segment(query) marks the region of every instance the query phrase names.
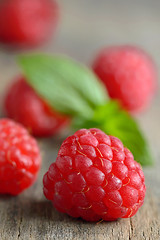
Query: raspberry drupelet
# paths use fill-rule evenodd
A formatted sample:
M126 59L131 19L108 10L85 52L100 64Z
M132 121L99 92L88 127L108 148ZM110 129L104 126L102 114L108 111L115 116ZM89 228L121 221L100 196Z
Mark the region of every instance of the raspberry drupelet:
M40 168L41 160L40 152L39 148L35 139L29 135L27 130L19 124L16 123L8 119L0 119L0 194L6 194L17 195L30 186L35 182L38 173Z
M139 112L147 108L151 101L155 92L157 84L157 72L156 67L153 61L150 56L138 47L130 46L112 46L101 50L99 54L96 57L93 64L93 69L97 76L101 79L105 86L111 98L118 100L122 104L123 108L133 113Z
M65 126L69 123L69 118L57 112L52 110L35 92L26 82L24 78L20 77L12 84L7 93L4 104L5 111L7 116L24 125L30 132L32 134L37 137L45 137L52 136L61 130Z
M116 137L106 135L105 133L98 129L91 128L93 129L82 129L78 131L73 135L69 137L62 143L55 163L52 163L43 179L44 191L46 198L52 201L54 206L58 211L66 213L73 217L80 217L88 221L97 221L101 219L108 221L112 221L121 218L128 218L134 216L143 203L145 195L146 187L145 189L144 176L140 164L135 161L131 152L123 146L122 142Z

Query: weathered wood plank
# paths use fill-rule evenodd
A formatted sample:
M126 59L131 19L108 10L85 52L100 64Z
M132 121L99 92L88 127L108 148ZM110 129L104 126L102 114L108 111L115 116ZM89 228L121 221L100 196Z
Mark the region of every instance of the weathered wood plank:
M60 145L61 139L58 142L53 139L49 141L41 141L41 148L45 151L43 160L43 164L40 176L36 184L18 197L10 197L4 196L0 198L0 214L1 218L0 227L0 239L8 240L27 239L37 240L45 239L52 240L56 239L73 240L99 240L108 239L115 240L113 239L128 240L146 240L153 239L157 240L160 239L160 225L159 212L157 204L158 199L152 194L149 188L147 194L145 201L145 203L136 216L130 219L122 219L115 222L88 223L78 219L74 219L64 214L58 213L52 206L52 204L43 197L42 188L42 176L52 161L54 161L56 157L58 146Z
M3 215L3 220L1 224L0 235L0 239L8 240L25 239L60 239L69 240L76 239L74 240L83 239L106 239L107 236L110 239L120 239L125 240L136 239L160 239L160 219L158 218L157 207L155 201L150 194L147 195L146 200L144 205L141 209L136 216L130 219L122 219L115 222L108 223L104 222L98 224L94 223L87 223L81 220L73 219L63 214L58 213L57 211L53 209L51 203L43 199L37 198L33 196L29 196L30 194L28 190L28 196L24 195L16 199L12 198L6 198L0 199L0 212L1 218Z

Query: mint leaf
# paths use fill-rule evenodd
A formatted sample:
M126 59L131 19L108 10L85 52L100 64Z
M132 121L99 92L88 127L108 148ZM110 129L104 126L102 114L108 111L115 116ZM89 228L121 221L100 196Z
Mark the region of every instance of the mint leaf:
M26 77L29 84L34 88L37 93L47 101L50 106L63 113L76 116L78 115L83 117L90 118L93 114L95 107L106 102L106 92L103 90L105 89L92 72L92 71L87 68L81 64L69 58L62 56L50 56L42 54L36 54L34 55L25 55L19 57L19 62L22 68L23 73Z
M88 69L79 63L69 58L62 56L50 56L42 54L35 55L19 56L19 62L22 68L23 73L29 83L39 95L47 101L49 105L60 112L73 116L74 120L73 125L78 128L87 128L96 127L101 129L108 134L120 138L124 145L133 153L135 160L139 162L143 165L152 165L152 160L147 142L136 122L128 113L121 109L117 102L111 101L106 104L106 94L103 87L93 73Z
M136 122L126 111L122 110L121 109L117 102L111 101L106 104L97 108L95 111L94 116L91 120L87 120L82 118L75 118L73 124L75 128L86 128L95 127L99 128L105 132L106 134L111 135L118 137L129 150L133 153L135 160L143 165L150 165L153 163L152 159L147 142Z

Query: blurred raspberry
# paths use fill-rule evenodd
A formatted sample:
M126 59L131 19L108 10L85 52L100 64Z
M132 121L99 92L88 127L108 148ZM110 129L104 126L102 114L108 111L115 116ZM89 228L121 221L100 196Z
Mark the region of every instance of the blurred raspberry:
M33 46L42 43L48 39L54 31L59 17L59 9L57 3L53 0L3 0L0 4L0 42L10 45L18 46Z
M32 185L37 178L37 174L39 170L41 161L40 152L37 143L34 138L30 136L25 128L18 124L8 119L1 119L0 122L0 194L7 194L16 195L20 193L25 189Z
M140 166L134 159L130 151L124 147L122 143L118 138L107 135L98 129L81 129L64 141L61 146L55 163L52 163L43 179L44 191L46 198L52 201L55 208L59 211L66 213L74 217L80 217L88 221L97 221L101 219L108 221L114 220L118 218L128 218L134 216L135 214L143 203L146 189L145 190L144 176Z
M49 106L43 101L25 81L24 78L20 78L11 86L6 96L5 101L5 111L8 117L9 117L19 122L25 126L33 135L40 137L45 137L54 135L56 133L62 129L68 122L69 121L67 117L58 113L55 111L51 110Z
M93 64L93 68L98 77L102 80L106 87L111 98L119 100L125 109L131 112L137 112L142 110L146 108L150 103L155 91L156 85L157 76L154 64L148 55L140 49L135 47L129 46L113 46L102 50L98 55L95 60Z

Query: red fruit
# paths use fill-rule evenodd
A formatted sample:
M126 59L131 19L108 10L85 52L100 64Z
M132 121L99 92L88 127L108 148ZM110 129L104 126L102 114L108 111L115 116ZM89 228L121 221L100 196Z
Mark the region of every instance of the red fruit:
M135 162L133 156L129 150L125 148L122 143L118 138L106 135L105 133L98 129L82 129L66 139L62 144L55 163L52 163L43 179L44 191L46 198L52 201L55 208L59 211L66 213L74 217L80 217L88 221L97 221L101 219L108 221L114 220L118 218L128 218L134 215L143 203L146 189L145 186L143 173L139 164ZM115 153L121 153L116 155Z
M0 42L7 44L19 46L31 46L35 45L40 44L47 40L55 29L59 15L58 6L56 2L51 0L3 0L0 4Z
M25 82L24 78L20 78L12 85L7 94L5 101L5 110L7 114L8 117L12 118L16 121L20 122L22 124L34 135L40 137L45 137L53 135L59 131L68 121L67 117L60 114L55 111L51 110L47 104L41 99L37 95L31 87Z
M41 161L40 151L38 146L36 140L28 134L27 130L20 125L8 119L1 119L0 122L0 194L6 194L17 195L30 186L35 182L40 167Z
M129 46L118 46L116 47L109 47L101 51L96 58L93 64L93 69L99 78L102 80L106 87L111 98L119 100L123 107L127 110L131 112L136 112L146 108L150 103L155 91L156 85L157 76L154 64L148 55L140 49L135 47Z

